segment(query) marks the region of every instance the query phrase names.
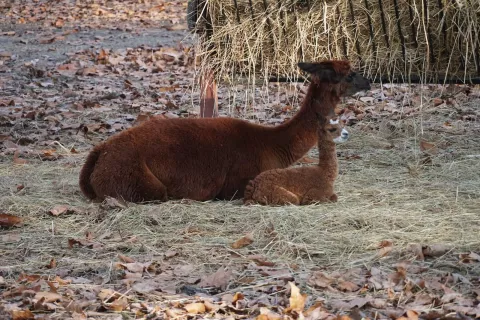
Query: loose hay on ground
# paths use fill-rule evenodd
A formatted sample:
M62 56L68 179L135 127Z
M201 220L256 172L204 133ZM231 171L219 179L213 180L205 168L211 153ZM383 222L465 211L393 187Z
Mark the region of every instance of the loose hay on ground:
M351 127L352 136L351 141L339 147L341 173L336 185L339 196L339 203L300 207L290 206L280 207L242 206L240 201L199 203L191 201L176 201L160 204L130 205L126 208L102 209L99 205L86 203L78 188L78 174L84 155L71 157L53 162L39 162L34 160L23 166L13 165L9 159L4 159L0 168L1 210L25 217L27 226L3 231L0 252L3 257L1 269L15 274L22 271L44 270L52 257L56 257L59 268L75 270L79 275L109 273L118 253L124 253L144 260L163 255L167 250L177 250L180 261L213 270L219 264L232 264L232 251L237 251L240 255L263 254L273 261L293 262L308 267L315 265L331 265L336 266L369 263L376 260L376 245L382 240L391 239L400 252L410 243L428 244L439 243L449 244L461 250L478 250L480 246L478 232L480 225L480 160L469 155L480 154L478 136L464 135L445 135L436 139L449 141L450 147L431 157L431 165L422 165L418 145L419 136L400 130L387 132L363 131L361 126ZM87 231L93 232L93 241L103 244L103 249L68 248L68 238L84 239ZM229 245L248 232L253 234L254 242L246 249L232 250ZM46 213L56 205L66 205L79 210L75 213L52 217ZM401 130L419 124L412 121L398 121ZM271 223L278 235L273 239L265 232ZM16 184L23 184L26 188L17 194ZM344 160L349 155L360 155L360 159Z

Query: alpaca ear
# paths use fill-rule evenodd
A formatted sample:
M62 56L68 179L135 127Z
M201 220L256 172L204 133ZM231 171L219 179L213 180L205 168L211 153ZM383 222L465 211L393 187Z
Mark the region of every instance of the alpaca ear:
M323 63L314 63L300 62L296 65L302 70L306 72L311 74L316 77L321 81L331 82L333 83L337 83L342 79L336 72L331 64Z

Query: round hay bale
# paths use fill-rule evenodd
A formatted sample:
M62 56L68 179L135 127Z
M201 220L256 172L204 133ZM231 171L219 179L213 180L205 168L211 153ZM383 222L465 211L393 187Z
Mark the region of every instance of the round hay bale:
M298 77L297 62L330 59L347 59L375 80L410 82L441 82L447 79L459 79L467 82L474 78L480 79L480 2L471 0L299 0L282 1L262 0L211 0L203 3L196 10L203 10L203 20L198 31L200 38L197 54L202 57L202 68L213 70L219 79L233 81L234 75L243 74L249 77Z

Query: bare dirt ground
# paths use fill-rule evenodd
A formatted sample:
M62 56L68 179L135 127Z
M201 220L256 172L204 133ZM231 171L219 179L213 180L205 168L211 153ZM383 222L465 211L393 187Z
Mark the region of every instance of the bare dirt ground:
M88 203L78 188L78 173L89 150L99 142L156 114L166 117L197 117L199 97L195 77L193 38L186 30L184 1L0 1L0 214L0 285L0 319L134 319L195 318L270 319L293 318L322 319L347 318L465 319L480 317L480 88L471 86L376 86L370 91L345 100L339 111L351 134L350 142L338 146L340 173L336 186L339 196L339 203L301 207L243 207L239 201L199 203L187 200L156 204L125 204L111 199L102 204ZM246 100L244 87L219 87L220 116L233 116L271 125L283 122L297 111L303 85L273 85L257 89L253 105ZM315 147L298 165L314 165L317 154Z

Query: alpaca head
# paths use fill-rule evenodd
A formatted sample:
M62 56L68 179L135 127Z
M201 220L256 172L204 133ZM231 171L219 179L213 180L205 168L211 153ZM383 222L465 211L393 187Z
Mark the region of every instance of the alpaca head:
M352 69L348 61L336 60L328 60L326 61L312 63L302 62L298 63L298 67L302 70L310 74L312 83L313 84L319 87L321 86L326 89L330 89L331 93L340 96L347 96L352 95L357 92L371 89L370 82L369 80L353 70Z
M342 123L338 117L327 117L327 118L324 125L323 134L324 134L326 139L331 140L332 140L336 143L341 143L346 142L349 138L349 133L344 127Z

